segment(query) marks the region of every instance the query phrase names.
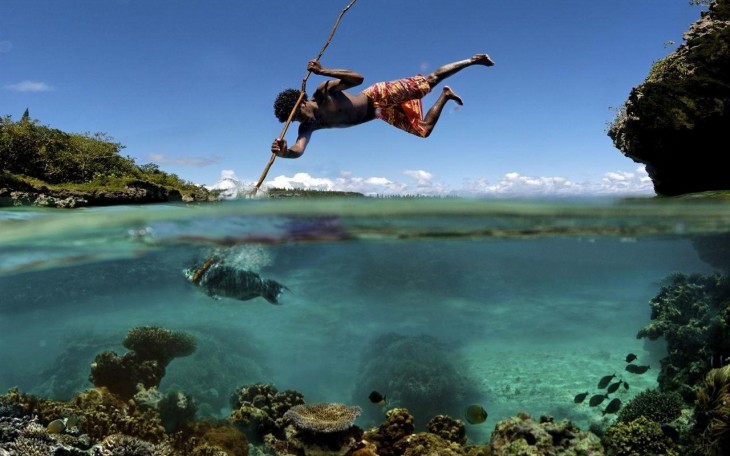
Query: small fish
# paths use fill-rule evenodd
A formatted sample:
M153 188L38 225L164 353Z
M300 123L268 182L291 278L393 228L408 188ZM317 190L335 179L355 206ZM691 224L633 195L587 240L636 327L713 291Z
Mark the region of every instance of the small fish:
M369 396L369 400L373 403L380 405L385 405L387 404L387 400L385 395L381 395L380 393L376 391L372 391Z
M606 387L610 382L612 379L616 377L616 376L615 372L614 374L602 377L599 381L599 382L597 386L599 389L607 388Z
M79 421L79 417L75 415L71 415L65 419L65 427L68 428L72 428L76 427Z
M63 432L66 428L66 425L64 420L60 419L57 419L50 422L47 427L47 432L51 434L59 434Z
M610 394L615 392L623 383L622 379L617 382L615 382L607 386L607 393Z
M488 414L486 410L482 406L477 404L474 404L467 407L465 411L465 417L467 421L471 424L479 424L484 422L487 418Z
M190 282L204 290L207 294L213 297L221 296L241 300L250 300L257 297L262 297L272 304L280 305L279 298L287 287L273 280L265 279L258 274L248 270L237 268L227 264L214 262L209 264L209 259L202 267L185 270L185 276Z
M593 407L598 405L602 403L607 397L608 399L608 394L600 395L602 394L599 394L592 396L589 401L589 406Z
M665 423L661 423L660 427L665 436L666 436L676 443L679 439L679 433L677 429L670 425Z
M628 390L629 389L629 385L628 383L624 381L623 383L624 389L624 390Z
M628 364L625 369L627 371L634 374L642 374L649 370L650 366L648 365L641 366L633 364Z
M574 402L577 403L582 403L585 399L589 393L587 392L583 393L581 393L575 396L574 398Z
M637 357L635 354L631 353L630 353L626 356L625 361L628 363L630 363L638 358Z
M604 415L618 412L621 406L621 400L617 398L615 398L609 402L606 407L602 412L602 415Z

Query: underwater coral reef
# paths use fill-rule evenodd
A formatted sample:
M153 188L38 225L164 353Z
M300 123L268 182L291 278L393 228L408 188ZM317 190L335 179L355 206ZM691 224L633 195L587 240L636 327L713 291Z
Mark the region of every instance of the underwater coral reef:
M727 275L717 274L704 275L698 274L689 275L677 273L669 277L655 298L650 301L652 322L638 332L637 338L662 339L667 342L667 356L662 359L658 380L661 391L676 391L688 402L692 402L696 394L696 386L702 382L706 374L714 367L719 367L730 353L730 279Z
M83 357L90 358L89 347L98 347L87 378L94 384L58 400L27 393L15 388L0 396L0 456L645 456L651 454L668 456L730 455L730 366L724 366L730 320L730 280L724 275L672 275L651 302L653 322L641 330L638 337L666 338L668 351L659 373L659 388L639 392L628 403L604 406L602 420L584 431L568 420L545 415L535 418L523 412L494 423L487 422L487 409L476 403L464 409L473 395L457 359L449 357L447 346L431 336L380 335L362 353L357 382L353 385L353 404L368 396L373 404L368 409L338 402L307 402L303 394L295 390L280 390L273 383L251 383L210 395L209 388L226 389L236 378L221 373L223 382L215 382L215 369L223 365L216 353L225 353L225 341L217 341L207 353L213 361L209 369L183 369L190 381L165 382L170 386L161 387L169 365L197 354L205 335L148 325L131 328L120 344L129 351L118 355L105 337L80 346ZM620 388L629 389L614 373L600 378L595 402ZM55 389L67 395L82 374L69 374L74 380L67 384L62 379L64 370L56 371L47 392ZM466 427L488 425L495 427L487 442L469 441ZM264 376L263 355L252 354L242 376ZM583 406L589 392L576 395L575 406ZM219 397L230 392L228 405L222 406ZM68 352L61 352L61 359L73 359ZM204 411L199 406L200 398L208 403ZM373 386L388 396L372 391ZM373 377L383 384L373 385Z

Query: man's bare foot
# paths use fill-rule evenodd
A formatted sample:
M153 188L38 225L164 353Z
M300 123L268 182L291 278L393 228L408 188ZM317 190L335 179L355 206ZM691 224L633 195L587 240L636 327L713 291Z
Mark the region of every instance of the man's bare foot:
M472 57L472 59L475 64L479 64L487 66L492 66L496 64L492 61L492 60L488 54L477 54Z
M442 92L447 99L455 101L458 105L463 105L463 100L456 94L453 91L449 86L445 86L442 90Z

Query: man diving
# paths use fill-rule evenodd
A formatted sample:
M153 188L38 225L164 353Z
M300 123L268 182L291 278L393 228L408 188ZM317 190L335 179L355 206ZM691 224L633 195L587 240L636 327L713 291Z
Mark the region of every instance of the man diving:
M351 70L323 68L317 60L311 60L308 64L308 72L332 78L319 84L310 101L305 95L293 119L299 121L298 137L293 147L288 147L285 139L275 139L271 147L271 152L281 158L297 158L301 156L308 144L313 132L320 129L348 127L360 124L379 118L404 131L422 137L428 137L435 126L446 103L451 100L462 106L463 100L446 85L437 100L424 117L422 111L422 98L442 81L465 68L473 65L494 66L488 54L476 54L471 58L447 64L424 76L420 75L393 81L376 83L357 94L344 91L362 84L364 76ZM275 115L282 123L287 120L300 96L300 90L286 89L278 95L274 104Z

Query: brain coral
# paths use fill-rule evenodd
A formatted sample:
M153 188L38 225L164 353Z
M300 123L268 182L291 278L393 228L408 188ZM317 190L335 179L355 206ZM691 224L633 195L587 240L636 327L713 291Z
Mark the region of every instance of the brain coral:
M669 456L678 456L673 443L662 431L659 424L641 416L634 420L629 422L616 421L613 425L609 427L604 437L604 443L608 450L608 454L616 456L645 456L655 454Z
M284 417L291 420L298 427L305 430L327 433L343 431L351 427L356 419L361 413L361 408L357 406L347 406L343 404L335 403L318 403L316 404L303 404L297 405L289 409L284 415Z
M656 423L668 423L676 419L681 415L684 404L680 394L673 392L665 393L654 390L647 390L639 393L623 407L618 416L618 421L625 422L630 422L642 416Z
M437 435L445 440L456 443L461 445L465 445L467 441L466 430L466 426L461 420L452 418L446 415L437 415L427 423L426 428L429 433Z

